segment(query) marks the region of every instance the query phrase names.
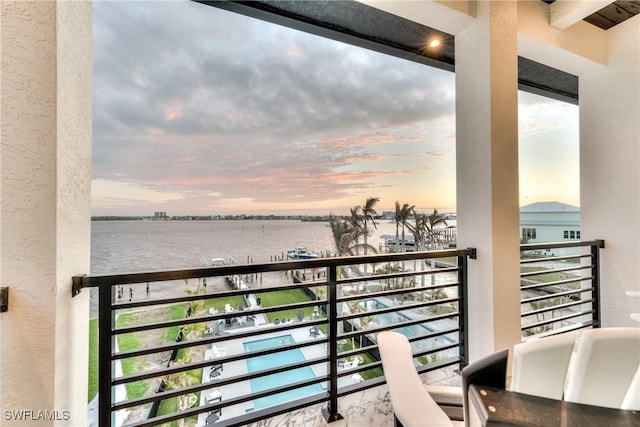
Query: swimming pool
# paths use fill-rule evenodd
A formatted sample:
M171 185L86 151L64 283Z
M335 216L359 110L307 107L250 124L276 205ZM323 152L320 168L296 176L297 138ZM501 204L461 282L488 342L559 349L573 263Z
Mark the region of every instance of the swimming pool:
M435 339L430 338L413 342L413 346L419 350L429 350L435 348L438 344L438 340L441 339L447 342L452 343L457 342L459 338L457 333L451 333ZM374 317L379 324L383 326L388 326L407 321L412 320L412 318L405 315L400 312L383 313L375 314ZM393 330L402 334L410 338L424 334L427 332L435 332L435 330L425 324L418 324L399 327L392 327ZM364 302L373 309L383 309L388 307L376 299L372 299ZM448 319L441 322L451 323Z
M316 377L311 367L302 367L275 374L267 375L250 381L252 393L262 391ZM277 367L306 360L299 348L246 359L248 372L254 372ZM319 383L267 396L254 400L254 409L259 409L276 405L304 397L323 392ZM296 343L290 334L276 337L242 343L245 352L263 350Z

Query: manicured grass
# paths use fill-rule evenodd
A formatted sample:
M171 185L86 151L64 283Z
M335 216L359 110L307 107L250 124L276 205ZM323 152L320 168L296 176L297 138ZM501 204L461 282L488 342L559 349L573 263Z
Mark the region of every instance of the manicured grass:
M542 273L548 270L547 268L539 267L521 267L521 273L538 272L540 270L541 274L525 278L532 281L532 282L545 283L553 282L567 279L568 276L567 273Z
M370 369L366 371L360 372L361 377L366 380L378 377L383 375L383 369L378 367L379 368ZM359 355L363 361L362 365L364 365L375 362L377 361L368 353L364 353Z
M264 307L269 307L281 305L286 305L308 301L311 299L300 289L292 289L273 292L262 293L258 296L261 298L261 305ZM289 319L293 320L298 318L298 309L293 309L291 310L284 310L265 314L271 323L276 319ZM305 318L311 317L315 309L314 307L308 307L302 310Z
M187 308L187 304L175 304L170 307L170 312L169 316L167 320L177 320L185 317L186 312ZM179 326L174 326L167 329L166 342L170 342L175 341L179 330Z
M91 402L97 393L98 385L98 365L97 361L98 355L98 319L90 319L89 326L89 351L88 394L88 402Z
M375 368L360 372L361 377L366 380L378 377L383 375L383 371L382 368ZM361 358L362 363L358 366L361 366L378 361L369 353L361 353L353 357L357 357ZM345 340L342 344L342 350L344 352L359 348L358 343L354 341L354 346L353 348L351 340Z
M127 397L130 399L141 397L145 395L149 387L149 383L146 381L137 381L124 384L127 391ZM139 348L139 340L136 334L131 333L129 334L123 334L118 336L118 345L120 351L130 351ZM138 371L136 368L138 358L131 358L121 359L122 370L124 375L132 374Z

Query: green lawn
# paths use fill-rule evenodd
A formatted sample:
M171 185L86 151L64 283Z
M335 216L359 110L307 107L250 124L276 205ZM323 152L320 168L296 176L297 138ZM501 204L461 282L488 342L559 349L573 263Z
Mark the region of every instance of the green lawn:
M98 365L97 361L98 355L98 319L90 319L89 330L89 372L88 376L89 380L88 389L88 402L91 402L97 393L98 385L98 374L97 369Z
M543 283L553 282L561 280L568 278L567 277L566 273L542 273L549 269L541 267L521 267L521 273L525 273L536 272L540 271L541 274L533 276L526 277L526 279L534 282Z
M264 307L269 307L281 305L286 305L309 301L309 297L300 289L293 289L291 290L286 290L262 293L258 296L261 298L261 305ZM294 320L298 318L298 312L297 308L292 310L284 310L265 314L271 323L276 319L289 319ZM311 317L316 307L308 307L303 309L304 317Z

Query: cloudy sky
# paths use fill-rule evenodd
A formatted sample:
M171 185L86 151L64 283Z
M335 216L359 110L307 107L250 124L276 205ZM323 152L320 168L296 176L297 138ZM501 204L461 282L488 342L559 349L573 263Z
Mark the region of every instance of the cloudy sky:
M171 215L245 213L348 213L348 207L363 203L370 196L380 197L379 210L392 210L396 200L426 209L455 210L455 157L454 74L186 1L132 2L99 1L94 3L94 90L92 213L96 215L149 215L161 209ZM521 204L548 199L579 205L578 192L577 107L526 94L520 94Z

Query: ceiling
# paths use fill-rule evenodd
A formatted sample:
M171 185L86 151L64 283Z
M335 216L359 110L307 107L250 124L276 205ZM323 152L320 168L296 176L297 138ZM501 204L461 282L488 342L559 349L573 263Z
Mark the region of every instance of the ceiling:
M454 36L397 16L352 0L323 0L307 1L285 0L232 1L220 1L194 0L208 5L226 9L256 18L303 31L450 71L455 71ZM523 57L518 57L518 77L519 89L574 104L578 104L578 77ZM640 12L640 1L617 1L583 19L606 30ZM441 39L441 47L432 50L426 47L425 41L435 37ZM550 5L556 0L541 0Z
M584 21L592 24L606 30L640 13L640 1L615 1L615 2L585 18Z
M604 30L606 30L640 13L640 1L635 0L633 1L615 1L594 13L584 18L583 20ZM556 0L541 0L548 4L553 4Z

